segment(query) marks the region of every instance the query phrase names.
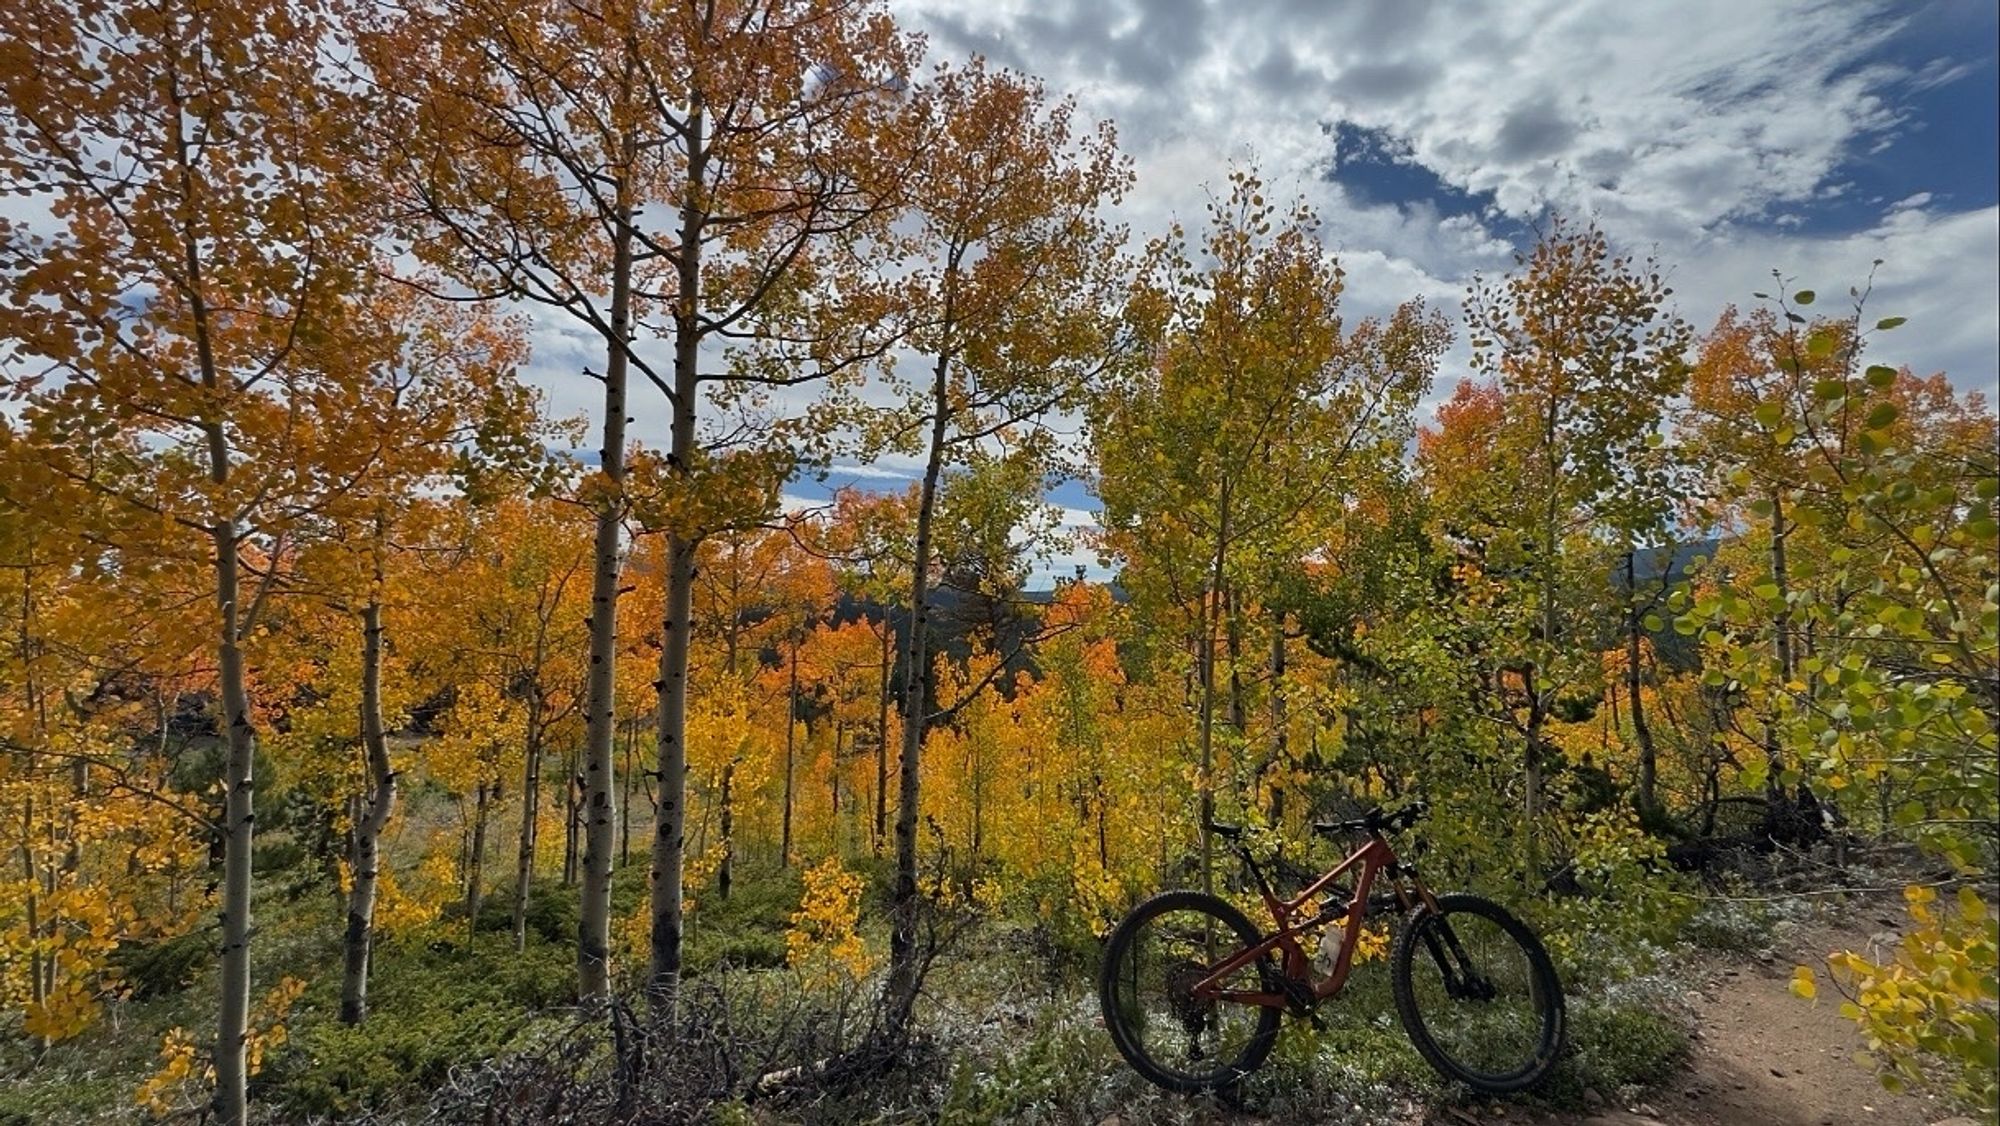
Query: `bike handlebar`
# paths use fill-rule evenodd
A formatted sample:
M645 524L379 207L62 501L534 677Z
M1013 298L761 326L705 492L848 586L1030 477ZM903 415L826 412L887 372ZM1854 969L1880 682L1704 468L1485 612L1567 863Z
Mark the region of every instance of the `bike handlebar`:
M1316 822L1313 827L1317 832L1328 835L1362 832L1398 832L1409 828L1429 812L1428 802L1416 801L1391 812L1386 812L1379 806L1371 809L1360 818L1331 822Z
M1325 835L1348 834L1359 832L1398 832L1409 828L1429 813L1429 804L1423 801L1415 801L1391 812L1375 806L1360 818L1331 822L1315 822L1312 827L1317 832ZM1245 831L1244 826L1224 824L1209 820L1203 826L1215 835L1231 839L1241 838Z

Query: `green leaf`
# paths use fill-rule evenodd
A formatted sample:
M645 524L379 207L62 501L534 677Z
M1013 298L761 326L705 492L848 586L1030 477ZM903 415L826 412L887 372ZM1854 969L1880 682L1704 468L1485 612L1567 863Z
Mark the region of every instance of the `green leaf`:
M1795 293L1793 299L1795 303L1802 306L1811 305L1816 298L1815 292L1809 289L1799 291Z
M1898 408L1892 403L1885 402L1877 405L1868 414L1865 423L1868 428L1878 430L1885 428L1895 421L1899 413Z
M1880 319L1875 326L1877 330L1885 331L1893 329L1905 323L1908 319L1899 315Z
M1642 619L1641 626L1648 632L1659 632L1663 626L1662 620L1657 613L1647 613Z
M1755 409L1753 413L1757 421L1767 427L1776 427L1783 418L1784 409L1782 403L1772 401L1759 404Z
M1884 389L1893 385L1897 376L1897 369L1884 365L1869 365L1866 371L1866 380L1870 386L1879 389Z
M1749 762L1745 763L1740 773L1739 780L1747 788L1755 789L1763 786L1768 774L1768 762L1760 756L1751 758Z
M1808 354L1817 357L1827 356L1832 353L1837 342L1835 335L1831 330L1824 328L1815 331L1808 337L1807 344Z

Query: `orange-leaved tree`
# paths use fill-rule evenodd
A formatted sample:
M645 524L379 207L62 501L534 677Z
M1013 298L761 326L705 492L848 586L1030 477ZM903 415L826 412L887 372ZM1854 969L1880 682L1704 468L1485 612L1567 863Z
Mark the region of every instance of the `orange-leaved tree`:
M597 514L585 753L586 831L578 958L585 995L608 989L608 919L613 843L615 700L621 526L632 509L627 474L628 381L636 372L664 393L671 415L666 456L655 460L647 524L668 536L659 679L659 787L653 855L654 921L650 980L657 998L671 1002L679 979L687 685L696 547L705 533L760 518L772 507L804 434L779 433L745 447L696 428L704 401L758 420L760 389L810 382L881 348L869 339L879 317L850 315L859 286L827 284L848 260L821 247L878 218L894 181L866 161L909 47L887 16L866 0L829 5L782 0L733 6L461 2L409 6L365 21L364 56L395 108L381 136L420 251L479 293L530 300L579 322L604 345L602 443L581 497ZM762 362L725 363L704 347L758 341ZM670 360L645 345L649 336L671 339Z
M343 376L340 399L329 403L329 414L339 418L343 438L363 454L360 471L298 522L294 538L302 557L285 587L313 596L347 621L360 650L349 717L359 718L345 745L360 748L359 789L337 795L348 800L347 906L339 1019L349 1025L364 1020L380 867L379 840L396 807L398 773L390 758L391 713L384 696L411 698L416 682L384 686L384 668L394 647L389 620L422 630L417 588L401 575L404 549L429 538L428 529L439 522L441 505L426 498L449 486L453 470L480 464L491 451L501 463L517 460L538 427L534 395L512 381L526 353L519 326L472 308L435 301L419 288L381 277L350 312L350 331L301 344L301 355ZM498 464L482 470L532 472L535 466Z
M924 466L917 492L900 694L901 751L896 821L896 882L887 996L892 1034L906 1026L919 984L917 849L924 737L934 703L930 634L939 502L948 470L1001 446L1017 461L1045 459L1052 446L1038 430L1045 415L1070 407L1091 379L1114 363L1115 294L1123 233L1099 213L1121 197L1132 176L1107 125L1091 131L1073 125L1073 102L1049 103L1038 82L975 62L965 67L939 66L913 95L903 134L913 153L909 205L914 222L905 291L910 346L929 366L921 380L903 389L907 402L876 425L890 444L919 453Z
M368 234L343 176L339 144L355 108L321 69L316 48L331 32L318 3L72 5L58 0L25 0L0 15L0 177L27 195L31 214L0 224L0 330L10 339L9 383L30 389L19 426L43 455L48 485L117 499L126 520L169 530L148 540L163 550L159 564L205 570L213 613L207 622L225 747L220 998L214 1052L216 1116L231 1125L246 1118L253 765L257 736L243 643L258 619L269 583L245 583L245 550L285 535L292 516L360 472L363 451L346 442L325 409L338 403L353 372L300 363L300 346L340 330L343 297L368 263Z

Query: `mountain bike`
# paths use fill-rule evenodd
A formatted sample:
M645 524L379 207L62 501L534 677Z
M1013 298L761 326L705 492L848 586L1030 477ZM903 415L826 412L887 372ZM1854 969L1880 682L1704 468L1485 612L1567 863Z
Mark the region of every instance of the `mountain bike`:
M1546 949L1531 930L1500 905L1468 893L1431 894L1412 865L1400 860L1386 837L1410 828L1428 809L1415 802L1390 813L1376 807L1360 818L1312 825L1323 836L1367 835L1364 843L1289 900L1278 897L1237 826L1208 825L1242 857L1272 918L1273 931L1263 935L1241 911L1219 896L1193 890L1166 891L1141 902L1108 938L1098 986L1105 1025L1122 1056L1146 1079L1175 1092L1193 1093L1230 1087L1261 1065L1273 1048L1283 1012L1325 1027L1315 1010L1346 986L1370 910L1390 910L1407 917L1389 953L1393 995L1400 1021L1422 1056L1442 1074L1482 1093L1503 1094L1527 1089L1545 1077L1564 1047L1566 1010L1560 984ZM1339 947L1326 974L1316 977L1306 941L1316 935ZM1353 887L1342 902L1340 882L1351 875Z

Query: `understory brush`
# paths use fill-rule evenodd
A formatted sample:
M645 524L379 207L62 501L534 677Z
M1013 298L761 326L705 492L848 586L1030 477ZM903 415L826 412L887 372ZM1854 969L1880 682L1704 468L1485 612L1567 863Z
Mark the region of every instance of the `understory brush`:
M330 898L267 896L259 983L297 974L305 983L286 1017L288 1036L272 1045L254 1082L256 1100L276 1122L474 1123L701 1122L788 1123L910 1122L987 1123L1211 1122L1241 1113L1359 1126L1403 1116L1412 1106L1471 1101L1422 1062L1397 1019L1383 957L1361 962L1343 995L1320 1009L1324 1029L1289 1019L1267 1064L1229 1095L1190 1099L1155 1089L1124 1064L1104 1031L1091 981L1100 947L1094 937L995 911L961 930L931 968L910 1037L887 1037L879 1005L881 968L831 977L787 964L786 946L805 888L796 871L743 871L729 900L704 895L689 937L688 970L673 1017L657 1023L640 993L643 954L621 954L625 1001L577 1007L572 893L552 883L531 889L525 948L514 950L511 896L491 896L475 924L454 916L377 942L364 1024L338 1023L339 953ZM1582 1106L1589 1092L1615 1097L1668 1075L1688 1045L1660 915L1619 914L1615 903L1538 901L1525 907L1556 950L1569 999L1570 1051L1533 1102L1561 1107ZM0 1095L0 1124L124 1120L168 1028L202 1028L213 994L213 968L182 949L209 949L193 938L127 954L133 998L117 1005L111 1027L52 1049L29 1083ZM1690 930L1740 942L1765 915L1703 906ZM620 885L616 917L643 917L644 888ZM887 938L870 927L864 937L872 950Z
M338 1009L339 979L331 974L314 980L299 1003L291 1035L255 1081L260 1095L292 1117L344 1116L361 1109L390 1104L443 1082L453 1069L495 1057L516 1046L540 1014L575 1002L575 960L570 948L543 941L538 933L517 953L509 935L481 933L469 940L420 935L382 941L376 949L370 987L370 1013L362 1024L349 1026L332 1019Z

